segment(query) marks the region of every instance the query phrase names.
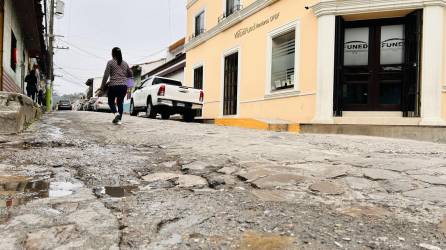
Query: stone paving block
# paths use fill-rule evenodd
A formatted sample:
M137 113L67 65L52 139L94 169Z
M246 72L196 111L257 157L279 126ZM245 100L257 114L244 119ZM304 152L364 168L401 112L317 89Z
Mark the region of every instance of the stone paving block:
M441 248L430 244L424 243L420 243L419 246L421 249L430 250L442 250Z
M191 163L190 163L181 167L181 170L190 174L201 174L207 172L208 172L208 168L212 167L212 165L208 163L200 161L196 161Z
M364 169L363 172L365 177L372 180L382 180L397 179L401 178L401 175L400 174L393 171L386 170L380 169Z
M446 185L446 176L440 176L422 175L413 175L412 177L415 179L420 180L420 181L435 185Z
M180 174L172 173L156 173L154 174L150 174L142 177L143 180L147 182L164 181L165 181L177 178L181 175Z
M334 166L333 168L325 171L322 176L325 178L330 179L334 179L348 175L348 169L349 168L345 167Z
M236 172L237 170L238 172L238 168L234 167L224 167L220 169L216 172L228 175L230 175Z
M167 162L164 162L160 164L160 167L165 168L173 168L177 166L178 166L178 162L176 161L171 161Z
M269 170L271 169L261 168L258 168L250 170L246 171L242 171L238 173L237 172L237 176L243 180L250 182L254 181L260 178L266 177L270 175L278 173L277 171Z
M385 181L381 182L381 186L388 192L391 193L395 193L404 192L412 190L419 188L419 187L413 180L407 179L402 179L404 180L399 179L395 179L393 180L383 180Z
M183 188L203 188L208 186L208 182L203 178L199 176L189 175L180 175L177 181L178 185L178 187Z
M364 178L354 177L347 177L343 179L347 182L347 185L351 188L355 190L362 190L371 189L375 187L376 186L374 182L370 180Z
M84 241L79 233L80 229L75 226L77 225L66 225L62 226L56 226L49 228L40 230L36 232L29 233L26 238L25 247L27 249L38 249L61 248L80 248L84 245Z
M442 232L446 237L446 215L443 220L442 220L438 226L439 231Z
M260 190L256 189L258 190L252 190L251 192L259 199L263 201L280 202L299 202L299 199L301 199L304 193L300 192L284 190Z
M344 193L345 192L343 188L337 183L327 181L323 181L321 182L317 182L311 185L309 188L311 191L316 192L321 194L330 195L340 195Z
M306 179L302 176L293 174L274 174L257 180L252 183L255 187L262 189L266 189L279 188L295 186L299 183L303 182Z
M446 200L446 187L431 187L429 188L419 189L411 191L405 192L402 194L408 197L416 198L420 200L424 200L434 202L441 202Z

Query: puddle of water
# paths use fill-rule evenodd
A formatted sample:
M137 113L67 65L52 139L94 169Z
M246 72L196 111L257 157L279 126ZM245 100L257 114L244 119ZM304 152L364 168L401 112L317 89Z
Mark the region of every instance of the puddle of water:
M49 197L61 197L70 195L74 193L78 190L84 186L80 183L60 182L53 182L50 184L49 193Z
M76 191L82 187L82 184L76 184L64 182L51 182L47 179L43 180L35 180L31 177L25 176L0 176L0 210L26 204L26 203L35 199L54 197L60 197L73 194Z
M20 206L25 204L35 199L44 198L49 197L49 180L34 180L30 177L22 176L0 176L0 223L4 223L8 218L8 209L14 207Z
M133 191L137 191L139 187L135 186L122 186L120 187L105 187L105 193L110 196L112 197L119 198L133 195Z
M33 199L40 198L44 198L49 197L49 180L34 180L30 177L22 176L0 176L0 209L12 207L21 205Z
M246 232L243 236L238 249L241 250L280 250L291 249L292 245L294 241L294 238L290 237L277 235L273 234L262 234L254 232Z
M107 195L114 198L121 198L133 195L133 192L138 190L139 189L138 186L104 186L106 187L102 187L95 190L95 193L100 196L103 195Z

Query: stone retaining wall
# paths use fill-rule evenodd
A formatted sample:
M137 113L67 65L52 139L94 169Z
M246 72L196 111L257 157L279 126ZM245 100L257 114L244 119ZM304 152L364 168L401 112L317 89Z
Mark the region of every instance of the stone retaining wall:
M33 102L30 98L21 94L5 92L0 92L0 134L13 134L21 132L30 124L41 116L41 111L38 105Z

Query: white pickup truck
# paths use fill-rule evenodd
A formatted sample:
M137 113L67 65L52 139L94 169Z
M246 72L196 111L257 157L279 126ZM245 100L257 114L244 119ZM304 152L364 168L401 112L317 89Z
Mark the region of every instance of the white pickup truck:
M203 104L204 94L202 90L192 88L183 86L181 82L176 80L165 78L155 76L144 80L140 85L136 87L131 99L130 106L130 115L135 116L140 112L146 112L146 115L150 118L156 118L157 114L161 114L162 119L169 119L172 114L182 114L185 121L193 121L196 115L196 111L202 109Z

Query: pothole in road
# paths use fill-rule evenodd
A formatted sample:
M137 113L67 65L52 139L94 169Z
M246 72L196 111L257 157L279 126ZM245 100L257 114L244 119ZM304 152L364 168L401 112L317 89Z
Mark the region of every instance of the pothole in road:
M381 218L386 217L389 213L389 211L383 208L379 207L368 206L365 206L361 207L350 207L338 209L338 211L342 214L344 214L355 218L358 217L364 216L371 217L376 217Z
M105 186L103 187L95 188L93 191L95 195L99 198L101 198L107 195L113 198L121 198L131 196L137 191L139 190L139 186Z
M20 206L25 204L35 199L44 198L49 197L49 182L46 180L34 180L30 177L22 176L0 176L0 224L6 221L8 217L8 209L14 207Z
M48 179L35 179L29 176L0 176L0 224L7 220L8 216L8 209L20 206L37 199L57 197L60 197L72 194L82 187L82 184L76 184L65 182L52 182Z
M243 236L238 249L241 250L273 250L288 249L292 249L292 245L294 241L294 237L283 236L272 234L263 234L255 232L246 232Z
M25 150L35 148L56 148L71 147L75 147L76 145L72 143L61 142L57 141L3 141L5 142L0 142L0 148L7 148L20 149Z

